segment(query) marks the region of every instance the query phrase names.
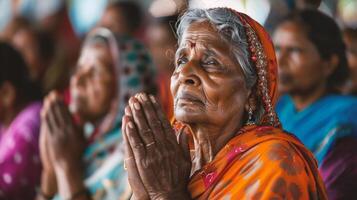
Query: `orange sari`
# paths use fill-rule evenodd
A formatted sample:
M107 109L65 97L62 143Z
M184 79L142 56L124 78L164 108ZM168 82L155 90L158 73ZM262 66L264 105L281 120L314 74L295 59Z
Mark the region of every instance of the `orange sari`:
M284 132L280 129L267 126L246 126L218 152L213 161L206 165L192 176L188 185L188 189L193 199L327 199L324 186L317 170L317 164L311 152L307 150L301 142L292 135Z

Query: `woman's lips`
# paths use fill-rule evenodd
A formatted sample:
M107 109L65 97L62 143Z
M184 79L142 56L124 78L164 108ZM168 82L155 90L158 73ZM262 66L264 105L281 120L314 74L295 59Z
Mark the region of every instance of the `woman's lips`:
M184 92L181 93L175 98L179 101L183 103L197 103L204 104L202 100L198 97L197 96L190 93Z

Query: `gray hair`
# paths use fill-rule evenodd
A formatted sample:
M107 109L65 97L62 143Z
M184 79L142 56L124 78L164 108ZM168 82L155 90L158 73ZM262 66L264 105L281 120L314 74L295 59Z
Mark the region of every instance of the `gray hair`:
M205 10L201 9L192 9L187 11L183 14L178 22L177 29L178 43L180 44L182 39L183 33L188 29L189 25L195 22L200 22L207 21L211 23L217 30L221 37L231 45L231 51L234 57L239 64L244 74L246 83L248 88L251 89L254 87L257 81L258 77L257 73L255 69L255 65L250 60L251 55L249 49L248 39L246 33L245 28L239 16L235 14L232 10L225 8L216 8L214 9L209 9ZM257 99L257 109L254 114L254 119L255 123L259 123L262 117L265 112L263 104Z
M257 75L253 64L251 63L250 58L249 46L244 26L238 16L230 10L226 8L217 8L213 9L209 9L205 10L201 9L192 9L185 12L178 22L177 32L179 44L181 43L182 36L183 34L189 26L191 24L195 22L200 22L207 21L211 23L218 31L222 38L228 42L232 46L231 50L233 55L243 71L248 88L252 88L255 84L257 80Z

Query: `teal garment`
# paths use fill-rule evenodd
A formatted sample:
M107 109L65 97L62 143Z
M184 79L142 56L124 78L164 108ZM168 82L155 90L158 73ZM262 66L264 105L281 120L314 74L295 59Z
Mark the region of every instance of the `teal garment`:
M310 105L301 111L297 111L291 97L287 95L283 95L279 100L276 107L276 111L283 127L283 129L296 135L304 144L307 148L313 152L319 164L320 165L326 155L338 139L348 136L356 137L357 133L357 98L349 96L335 95L328 95L321 98Z
M108 30L103 28L98 28L91 33L85 40L84 47L88 44L98 42L108 44L114 60L114 70L117 82L117 93L110 110L107 114L96 127L88 123L84 127L84 131L89 143L84 153L85 178L84 182L93 200L106 200L129 199L131 195L131 190L129 185L126 171L124 169L124 153L123 140L121 130L121 121L124 114L124 110L130 97L140 92L155 94L156 90L155 79L155 69L150 56L147 50L139 41L127 36L117 36ZM56 199L62 199L57 196Z

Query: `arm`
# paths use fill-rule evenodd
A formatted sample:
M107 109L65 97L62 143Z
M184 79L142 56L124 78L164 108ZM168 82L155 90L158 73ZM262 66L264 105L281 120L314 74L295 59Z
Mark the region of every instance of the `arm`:
M325 157L321 164L319 169L322 177L325 183L327 191L329 198L334 199L353 199L357 198L357 193L355 185L357 178L357 138L343 138L337 141L335 144Z

